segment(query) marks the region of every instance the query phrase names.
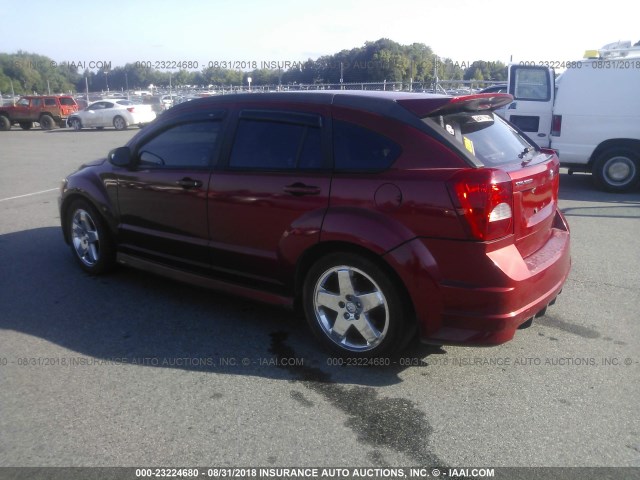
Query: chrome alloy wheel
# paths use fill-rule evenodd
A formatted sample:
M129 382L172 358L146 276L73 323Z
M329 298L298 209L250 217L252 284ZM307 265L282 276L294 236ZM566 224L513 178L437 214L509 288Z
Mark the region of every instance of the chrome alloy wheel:
M74 212L72 220L72 241L74 249L80 260L88 267L92 267L96 265L100 258L100 240L97 228L93 220L87 210L79 209Z
M324 333L336 344L342 348L354 352L362 352L374 349L384 340L389 328L389 308L385 297L381 289L371 277L361 270L353 267L343 265L330 268L321 275L315 285L313 296L313 306L317 322Z

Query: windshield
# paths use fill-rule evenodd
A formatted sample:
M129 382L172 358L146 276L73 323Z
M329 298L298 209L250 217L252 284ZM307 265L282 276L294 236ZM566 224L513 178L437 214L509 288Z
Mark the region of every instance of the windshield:
M430 117L424 120L434 123L445 131L452 140L460 144L486 166L496 166L528 159L537 150L536 146L523 137L520 133L491 111L484 112L458 113L440 116Z

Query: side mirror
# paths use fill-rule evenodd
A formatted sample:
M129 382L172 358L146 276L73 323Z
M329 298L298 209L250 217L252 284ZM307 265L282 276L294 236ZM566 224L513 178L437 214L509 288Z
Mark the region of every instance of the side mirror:
M108 155L108 159L111 164L116 166L125 167L129 167L131 164L131 152L129 147L119 147L110 151Z

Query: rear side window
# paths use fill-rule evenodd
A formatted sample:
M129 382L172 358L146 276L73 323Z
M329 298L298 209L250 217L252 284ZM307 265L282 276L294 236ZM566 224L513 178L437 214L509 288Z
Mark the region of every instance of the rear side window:
M318 169L322 167L321 129L310 125L280 122L272 120L240 119L237 128L229 163L230 168L257 170L283 170L306 169Z
M56 103L55 99L51 98L47 98L45 99L44 100L45 106L56 106Z
M460 113L430 118L430 121L435 122L445 131L445 135L472 154L486 166L497 166L521 160L526 153L524 149L536 150L535 146L529 142L512 127L504 121L495 113L487 111L485 112Z
M140 168L207 168L212 160L221 127L221 121L206 121L181 124L164 131L144 145L138 149L139 164Z
M340 121L335 121L333 130L334 136L334 151L335 169L339 171L381 171L389 168L401 153L400 146L388 138L370 130L348 122Z

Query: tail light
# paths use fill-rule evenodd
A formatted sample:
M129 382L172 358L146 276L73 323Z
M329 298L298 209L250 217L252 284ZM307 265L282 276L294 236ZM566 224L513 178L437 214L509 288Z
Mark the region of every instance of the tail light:
M128 112L133 113L134 113L135 109L135 107L128 107L126 108Z
M558 138L561 134L562 122L562 115L553 115L552 118L552 122L551 135L554 136L558 136Z
M459 171L448 183L449 191L458 214L464 221L465 226L471 238L483 241L493 240L513 233L513 191L511 179L507 173L501 170L491 169L482 169L472 170Z

